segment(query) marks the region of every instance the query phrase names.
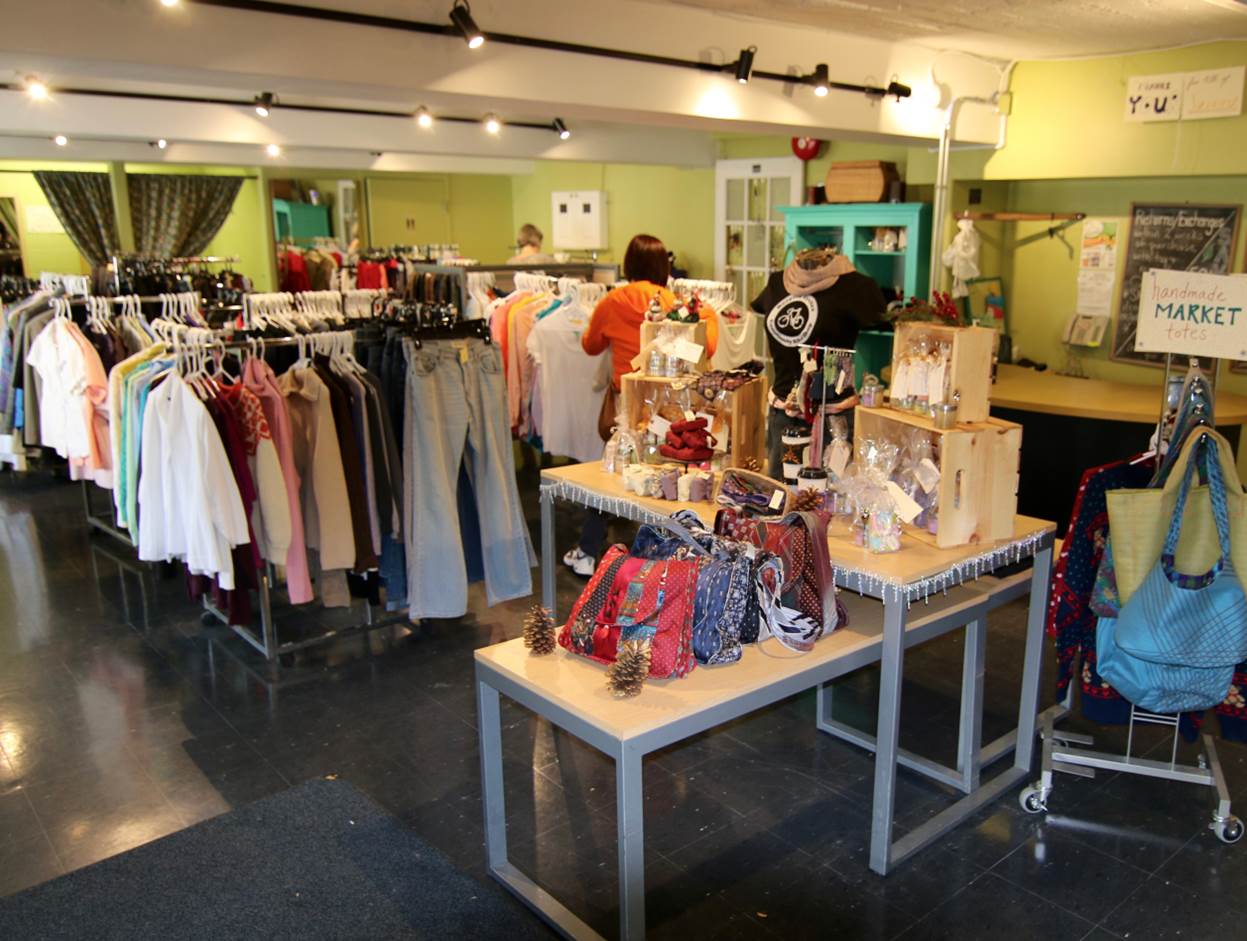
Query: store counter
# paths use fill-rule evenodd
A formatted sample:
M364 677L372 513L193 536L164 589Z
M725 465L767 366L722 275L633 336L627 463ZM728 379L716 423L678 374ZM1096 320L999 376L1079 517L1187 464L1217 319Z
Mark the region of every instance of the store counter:
M1034 747L1054 525L1019 516L1013 538L993 544L942 550L905 536L900 552L876 556L852 544L846 529L829 535L829 548L850 620L817 642L809 654L794 654L770 638L746 647L739 663L697 667L684 679L648 680L638 698L619 701L605 686L605 667L559 648L544 657L530 656L520 638L475 651L487 852L490 873L568 937L598 938L592 929L507 859L500 694L516 701L615 760L619 855L620 937L629 941L645 936L642 758L652 752L812 687L817 689L817 728L876 753L869 867L883 874L1028 777ZM905 649L964 628L965 638L957 760L951 767L898 747L902 680ZM554 612L554 575L558 561L554 544L554 502L561 500L643 522L654 522L685 508L709 523L715 506L656 500L625 492L621 478L594 462L541 472L543 601ZM1016 729L989 743L981 741L988 612L1029 593L1026 645ZM898 766L920 773L966 795L896 841L893 837ZM880 664L880 694L875 734L857 729L833 715L833 680L873 663ZM982 769L1012 754L1012 766L983 783ZM992 569L1033 557L1031 569L995 577ZM1064 715L1064 707L1054 705L1043 717Z
M991 392L993 416L1024 425L1018 507L1021 512L1056 521L1062 532L1067 524L1084 470L1120 460L1146 450L1160 412L1162 371L1156 370L1152 384L1143 385L1073 378L1002 363ZM1237 448L1240 426L1247 422L1247 397L1218 392L1215 408L1219 429Z

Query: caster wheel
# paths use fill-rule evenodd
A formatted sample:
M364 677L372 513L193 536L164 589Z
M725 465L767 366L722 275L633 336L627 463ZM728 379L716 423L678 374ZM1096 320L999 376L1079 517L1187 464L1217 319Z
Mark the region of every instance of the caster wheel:
M1244 824L1239 818L1232 816L1214 824L1214 829L1218 838L1226 844L1234 844L1241 840L1244 834Z
M1046 810L1046 802L1041 795L1039 790L1034 786L1029 786L1022 791L1019 795L1019 804L1024 811L1029 814L1037 814Z
M210 612L205 611L200 614L201 625L210 626L219 623L215 615Z

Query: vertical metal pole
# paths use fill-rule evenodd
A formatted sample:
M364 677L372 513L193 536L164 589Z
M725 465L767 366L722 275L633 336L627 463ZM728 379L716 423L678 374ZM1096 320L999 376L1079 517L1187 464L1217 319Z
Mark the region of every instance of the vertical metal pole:
M876 763L872 810L872 826L870 852L870 869L885 876L890 863L897 763L899 744L899 726L904 656L903 639L906 616L906 599L898 594L889 599L885 597L876 746Z
M1049 593L1052 549L1050 544L1034 555L1028 613L1022 686L1020 695L1014 767L1029 770L1031 766L1035 741L1036 720L1039 707L1039 687L1043 655L1044 623Z
M542 604L549 611L552 618L558 620L556 593L556 569L554 533L554 497L551 491L543 490L540 495L541 517L542 571Z
M642 755L632 747L624 744L616 758L620 933L621 941L636 941L645 937L645 908Z
M478 716L482 770L482 802L484 807L487 862L490 869L497 872L507 861L505 804L499 693L480 678L479 673L476 680Z
M271 662L277 658L277 643L275 627L273 623L268 573L262 573L260 578L259 595L261 614L262 635L266 659Z
M970 794L979 787L981 776L981 762L983 698L986 646L986 623L984 618L977 618L966 624L960 711L957 769L962 774L962 788L965 793Z
M1168 389L1172 363L1172 354L1167 353L1165 357L1165 367L1161 393L1161 403L1156 434L1156 452L1159 459L1162 449L1164 424L1168 411Z

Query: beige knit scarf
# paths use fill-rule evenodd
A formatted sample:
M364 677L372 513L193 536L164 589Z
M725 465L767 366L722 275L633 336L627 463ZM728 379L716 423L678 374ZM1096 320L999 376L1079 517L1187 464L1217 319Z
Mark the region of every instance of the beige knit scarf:
M833 286L841 275L856 271L850 259L846 255L836 254L824 265L811 269L804 268L795 260L784 270L783 281L785 289L790 295L803 296L813 294Z

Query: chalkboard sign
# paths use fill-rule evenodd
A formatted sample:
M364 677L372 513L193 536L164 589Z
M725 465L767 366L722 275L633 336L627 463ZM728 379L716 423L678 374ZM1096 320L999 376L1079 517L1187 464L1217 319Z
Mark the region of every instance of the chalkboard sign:
M1133 204L1112 354L1114 360L1159 365L1164 363L1164 354L1135 351L1135 344L1142 276L1147 269L1157 269L1228 274L1234 257L1238 217L1241 206Z

